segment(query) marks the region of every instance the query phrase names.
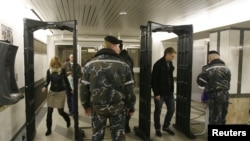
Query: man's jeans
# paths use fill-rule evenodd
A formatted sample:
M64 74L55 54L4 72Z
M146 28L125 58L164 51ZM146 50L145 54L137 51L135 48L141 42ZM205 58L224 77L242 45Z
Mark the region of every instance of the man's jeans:
M162 97L162 95L160 100L156 100L154 99L155 104L154 119L154 123L155 129L159 130L161 129L160 118L162 108L164 101L165 103L167 108L167 112L165 116L164 125L163 123L163 128L168 128L170 124L172 117L175 111L175 100L173 94L169 95L171 96L166 96Z
M73 102L73 94L68 90L66 90L67 99L67 103L69 111L70 116L71 115L74 114L74 109L73 105L74 107Z

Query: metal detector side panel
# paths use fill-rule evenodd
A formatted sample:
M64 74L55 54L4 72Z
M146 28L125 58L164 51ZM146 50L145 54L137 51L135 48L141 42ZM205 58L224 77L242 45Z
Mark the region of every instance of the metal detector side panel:
M191 102L191 98L192 78L192 61L193 43L192 26L178 26L177 29L179 29L175 32L178 33L179 39L178 38L177 65L177 83L176 110L176 120L174 126L175 128L183 133L188 137L191 138L195 138L194 134L190 131L190 122Z
M151 54L151 46L147 46L147 44L151 44L151 35L151 31L149 34L150 34L149 36L147 30L148 31L149 29L145 26L141 26L141 37L140 64L140 89L139 96L140 94L139 109L139 126L137 127L135 127L135 131L136 135L143 139L145 141L150 140L150 127L151 121L150 123L151 111L151 82L151 61L152 63ZM149 28L151 27L149 26L148 26Z

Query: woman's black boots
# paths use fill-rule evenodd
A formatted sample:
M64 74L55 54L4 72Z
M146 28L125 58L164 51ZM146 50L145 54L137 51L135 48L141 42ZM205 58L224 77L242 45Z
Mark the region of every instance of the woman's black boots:
M47 126L47 130L45 134L45 136L49 136L51 133L52 120L48 120L47 118L46 122Z

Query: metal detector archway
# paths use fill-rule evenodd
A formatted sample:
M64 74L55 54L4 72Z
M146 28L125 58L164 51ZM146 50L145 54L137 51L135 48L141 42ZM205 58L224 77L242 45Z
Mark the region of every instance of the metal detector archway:
M174 126L176 129L183 133L190 138L195 138L194 134L190 130L191 93L192 69L192 61L193 39L193 29L192 25L186 25L176 26L164 25L157 23L149 21L147 26L141 26L141 48L140 65L141 63L140 70L140 90L139 94L140 98L139 105L139 126L135 128L136 135L140 137L145 141L150 140L150 133L151 97L151 77L152 55L152 32L165 32L174 33L178 36L177 59L177 89L176 96L177 94L176 103L176 120Z
M34 138L36 133L35 120L35 109L34 88L34 55L33 36L33 32L40 29L52 29L67 30L73 32L73 56L77 56L77 46L76 25L76 20L63 22L45 22L28 19L24 18L24 51L25 83L25 102L26 108L25 106L26 114L26 129L27 141L32 141ZM82 139L80 136L78 124L78 79L76 75L73 76L74 86L74 90L73 92L74 96L74 100L75 116L74 114L75 140L77 141ZM77 65L77 57L73 60L73 65ZM77 70L73 69L73 73Z

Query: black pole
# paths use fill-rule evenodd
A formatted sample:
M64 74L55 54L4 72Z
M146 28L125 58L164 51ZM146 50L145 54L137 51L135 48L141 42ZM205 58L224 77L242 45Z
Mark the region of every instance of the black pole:
M25 84L25 102L26 122L26 131L27 141L33 141L34 138L36 133L35 122L35 111L34 88L34 56L33 37L33 32L31 28L30 27L30 21L26 19L24 21L24 62L25 68L24 66Z
M74 121L75 137L75 141L81 141L82 139L79 132L79 123L78 119L79 119L78 113L79 115L78 108L78 79L76 70L77 62L77 44L76 27L76 20L74 23L75 25L73 29L73 56L75 56L73 62L73 66L76 66L74 67L73 68L73 73L74 71L73 76L74 85L73 96L73 101L74 113L73 117L74 115Z

